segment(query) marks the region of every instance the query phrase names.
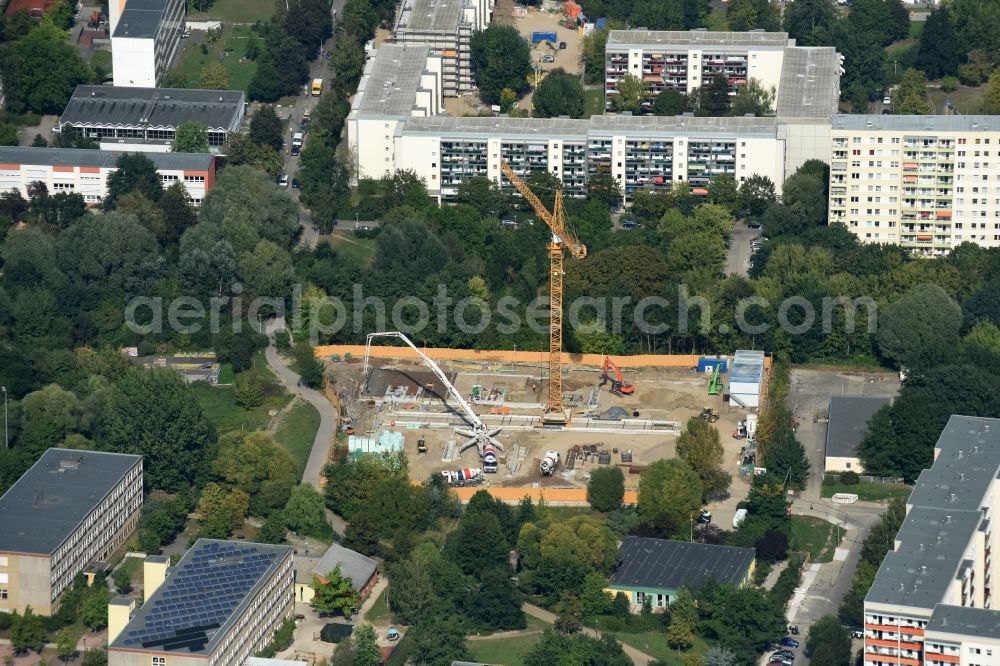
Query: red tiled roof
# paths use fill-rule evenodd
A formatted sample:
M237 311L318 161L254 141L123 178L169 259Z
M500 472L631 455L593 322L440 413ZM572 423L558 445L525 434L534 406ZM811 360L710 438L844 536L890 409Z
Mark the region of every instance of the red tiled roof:
M46 12L55 4L55 0L10 0L5 12L9 16L14 14L19 11L27 11L31 17L40 17Z

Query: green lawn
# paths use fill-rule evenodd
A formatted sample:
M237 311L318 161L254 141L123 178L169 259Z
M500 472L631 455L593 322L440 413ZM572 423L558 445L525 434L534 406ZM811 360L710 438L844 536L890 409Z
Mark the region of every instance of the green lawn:
M221 62L228 73L229 89L242 90L246 89L255 72L256 63L244 59L246 47L253 32L248 26L240 26L224 25L222 38L207 44L207 54L203 54L199 46L186 40L175 70L186 78L188 87L198 87L202 70L207 65ZM256 38L259 44L263 45L263 39L259 34Z
M816 517L793 515L791 519L791 534L789 549L795 551L809 553L812 561L823 563L832 561L834 551L843 535L843 530L834 525Z
M101 67L106 72L110 74L112 71L112 52L109 50L98 50L93 53L91 63L93 68Z
M466 642L472 656L473 661L500 666L523 666L523 655L541 640L542 634L537 633L530 635L471 641Z
M902 484L860 483L853 485L845 485L838 482L824 481L822 487L822 497L829 497L837 493L846 493L858 495L859 499L867 501L876 501L887 500L899 497L907 497L912 489L908 486Z
M188 21L200 21L208 19L240 23L251 23L268 20L274 12L274 3L269 0L216 0L206 12L196 12L189 2L188 9Z
M587 89L584 91L585 99L585 108L584 117L588 118L594 115L603 115L604 111L604 92L603 88L598 88L594 89Z
M329 235L322 238L335 249L340 257L346 259L351 258L364 267L370 266L376 255L376 241L372 239L362 239L356 237L348 231L334 231Z
M386 602L386 591L383 590L365 616L365 620L373 625L388 622L391 618L391 614Z
M986 86L975 87L961 86L948 94L939 88L928 88L928 96L932 109L932 113L943 114L945 100L950 98L958 112L964 115L974 115L981 112L986 90Z
M263 406L250 410L246 410L236 404L231 387L214 386L203 382L198 382L192 385L192 389L203 411L209 420L213 422L220 433L241 429L248 431L265 430L271 417L267 414L271 409L279 410L291 400L291 396L276 386L267 390Z
M922 34L926 21L917 21L911 20L910 24L909 35L908 35L910 39L919 39Z
M231 363L222 363L218 381L219 384L227 385L233 383L235 376Z
M708 17L708 30L713 31L729 31L728 23L725 9L716 9L711 11Z
M613 633L614 637L621 642L627 644L652 656L669 666L683 666L687 655L692 653L703 654L709 647L700 636L695 636L694 645L689 651L679 652L668 645L666 638L666 632L661 630L649 630L644 632L634 633Z
M296 460L300 476L304 470L320 423L320 415L314 406L308 402L299 400L283 418L274 435L275 441L289 451Z

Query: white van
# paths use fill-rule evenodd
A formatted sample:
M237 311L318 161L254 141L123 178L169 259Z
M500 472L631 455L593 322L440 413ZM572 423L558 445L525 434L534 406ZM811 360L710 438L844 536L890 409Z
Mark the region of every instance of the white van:
M733 528L738 529L745 519L747 515L747 509L743 508L738 509L734 515L733 522Z
M293 133L292 145L295 146L301 147L303 143L303 133L301 131Z

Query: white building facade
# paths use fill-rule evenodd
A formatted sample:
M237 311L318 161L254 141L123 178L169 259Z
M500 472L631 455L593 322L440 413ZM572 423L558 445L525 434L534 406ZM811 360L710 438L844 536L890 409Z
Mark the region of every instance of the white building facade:
M109 10L112 17L111 33L114 86L147 87L156 87L162 74L169 68L179 48L186 21L186 0L114 0Z

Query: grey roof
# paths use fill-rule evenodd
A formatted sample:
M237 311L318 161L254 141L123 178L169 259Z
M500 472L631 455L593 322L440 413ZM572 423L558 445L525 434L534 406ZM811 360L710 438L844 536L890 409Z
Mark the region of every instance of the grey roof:
M109 650L144 651L209 655L225 637L234 623L292 551L291 546L199 539L168 574L166 579L146 601L110 646Z
M377 569L377 562L357 552L334 543L329 548L320 559L306 560L305 564L310 568L310 582L313 576L325 577L339 564L341 568L341 576L350 578L356 591L360 591L367 583Z
M118 157L131 151L112 151L81 149L41 148L10 146L0 146L0 163L56 166L78 166L108 168L115 168ZM168 170L208 170L216 156L206 153L172 153L146 152L142 153L153 162L157 169Z
M134 127L174 128L186 121L194 121L216 131L234 131L239 129L238 125L245 99L245 92L231 90L227 91L191 89L92 86L77 86L60 119L60 124L70 124L74 126L111 126Z
M480 136L484 138L521 135L534 136L542 139L557 138L570 138L585 139L589 125L587 120L494 117L460 117L434 116L408 118L400 130L406 133L459 134L463 136Z
M467 0L403 0L397 13L395 31L429 31L455 33L462 19L463 8L468 4Z
M692 585L712 576L721 583L736 583L743 579L755 556L754 549L641 537L629 536L622 542L623 559L610 581L611 586L638 587L669 590L676 590L686 585Z
M834 396L830 401L826 441L826 456L853 458L858 457L858 447L868 431L868 423L876 411L891 402L891 398L866 396Z
M105 452L49 448L40 458L0 499L0 552L51 555L81 523L137 464L141 464L142 456Z
M656 31L635 29L637 30L611 30L607 40L607 50L621 49L631 47L648 47L652 46L671 47L726 47L738 49L763 48L783 48L790 43L786 32L728 32L699 30L685 31Z
M420 85L421 76L425 70L430 47L422 44L383 44L378 49L375 56L366 65L365 72L352 105L352 111L359 114L385 116L409 116L416 103L416 92Z
M729 371L729 383L761 383L763 379L764 365L764 352L757 350L737 350L734 355Z
M590 129L595 132L620 133L641 133L645 135L652 133L660 133L673 135L684 134L701 134L714 136L742 136L759 135L773 138L776 134L777 122L776 118L734 117L717 118L686 115L667 117L653 116L597 115L590 118Z
M979 511L988 488L1000 468L1000 420L996 419L960 416L951 416L935 447L939 452L931 468L924 470L920 475L908 501L908 505L946 508L953 510Z
M989 131L996 132L1000 131L1000 117L984 115L834 115L831 120L832 130L887 131L926 132L985 132Z
M775 109L778 117L828 118L837 113L840 90L840 62L839 55L833 47L787 47L784 53Z
M946 633L996 639L1000 634L1000 611L977 608L939 604L935 608L929 622L925 628L925 632Z
M117 23L113 37L142 38L153 38L169 4L163 0L128 0Z

